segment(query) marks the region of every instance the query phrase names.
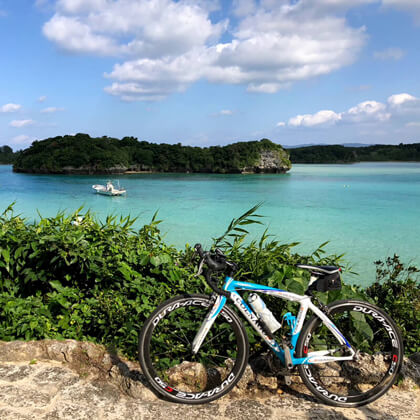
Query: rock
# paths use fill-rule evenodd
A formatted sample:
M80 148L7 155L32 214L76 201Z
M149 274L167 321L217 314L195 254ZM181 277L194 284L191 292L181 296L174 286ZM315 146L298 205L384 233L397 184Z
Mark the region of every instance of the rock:
M415 353L409 357L410 360L415 363L420 365L420 352L416 352L418 353Z
M17 362L24 361L30 361L36 359L40 359L49 358L45 350L42 345L42 341L38 341L36 342L32 341L28 342L18 341L11 342L0 342L0 362L6 362L13 361Z
M271 377L258 374L256 378L257 384L261 387L266 388L270 390L277 390L278 384L277 377L271 376Z
M410 390L411 389L415 389L420 387L420 363L415 361L418 359L410 357L411 358L404 357L404 361L400 373L402 380L399 386L402 389Z
M0 378L4 381L12 382L19 381L23 379L32 373L31 366L25 365L26 366L12 365L6 365L8 364L0 365Z
M180 365L170 368L166 373L169 379L168 382L170 386L174 388L178 388L184 391L195 392L205 389L208 381L208 377L207 372L203 364L193 362L183 361Z
M247 390L249 386L253 384L255 381L255 376L253 371L250 366L251 365L247 365L247 367L246 367L243 375L237 384L235 388L235 390L237 390L242 393Z

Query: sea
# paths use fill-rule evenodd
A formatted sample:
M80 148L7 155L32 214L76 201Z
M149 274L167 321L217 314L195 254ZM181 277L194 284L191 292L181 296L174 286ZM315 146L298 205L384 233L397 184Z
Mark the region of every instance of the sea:
M13 173L11 165L0 165L0 213L14 201L14 211L30 222L45 217L55 216L59 211L72 212L83 206L82 213L89 209L102 221L108 214L137 217L135 229L150 221L156 211L165 240L179 248L199 242L208 247L214 238L222 234L232 219L239 216L258 203L263 203L258 212L264 225L250 225L250 238L258 239L266 228L273 238L283 243L300 242L294 249L299 253L310 254L321 244L328 241L325 249L328 254L345 254L344 259L351 269L343 275L347 282L363 285L371 284L375 279L375 261L397 254L404 263L420 265L420 163L358 163L346 165L295 164L287 174L249 174L245 175L193 174L137 174L118 176L84 176L38 175ZM94 194L92 184L105 184L108 179L127 189L126 197L111 197Z

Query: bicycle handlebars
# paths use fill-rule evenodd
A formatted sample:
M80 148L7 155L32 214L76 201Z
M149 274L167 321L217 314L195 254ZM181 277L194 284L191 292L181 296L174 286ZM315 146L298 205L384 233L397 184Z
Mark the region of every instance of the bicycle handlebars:
M220 249L216 249L214 253L210 253L209 251L203 251L201 244L196 244L194 247L196 251L200 257L199 270L198 275L201 274L202 267L205 262L208 268L205 273L205 277L206 281L215 293L228 297L229 297L230 293L218 288L217 284L217 280L212 280L211 275L215 272L220 272L225 271L229 269L231 275L237 269L237 265L235 263L227 261L226 257Z
M223 271L227 269L225 268L231 267L232 263L226 262L226 257L220 249L216 249L214 253L207 252L203 251L201 244L196 244L194 248L196 250L200 257L207 265L212 271Z

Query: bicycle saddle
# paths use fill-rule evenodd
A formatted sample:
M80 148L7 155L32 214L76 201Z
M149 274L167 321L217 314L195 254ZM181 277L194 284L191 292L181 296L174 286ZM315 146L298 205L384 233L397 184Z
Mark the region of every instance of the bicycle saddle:
M313 272L323 274L331 274L342 271L341 270L341 268L334 266L317 266L302 264L295 265L299 268L311 270Z

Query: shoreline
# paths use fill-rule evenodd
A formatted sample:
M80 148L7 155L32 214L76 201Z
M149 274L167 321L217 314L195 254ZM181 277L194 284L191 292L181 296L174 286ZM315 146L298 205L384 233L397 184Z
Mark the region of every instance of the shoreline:
M12 166L12 171L16 173L34 175L61 175L65 176L69 175L72 176L76 175L87 176L116 176L133 175L158 174L201 175L278 175L285 175L289 173L293 170L293 166L290 170L282 172L255 172L251 171L235 172L204 172L182 171L164 171L142 170L141 171L129 170L122 172L114 172L116 173L102 171L90 173L74 171L76 172L43 172L17 171L13 170L13 164L5 163L0 163L0 166ZM420 164L420 161L403 161L393 160L391 161L361 161L344 163L344 162L327 163L303 162L295 162L291 165L297 165L341 166L347 166L359 164Z

